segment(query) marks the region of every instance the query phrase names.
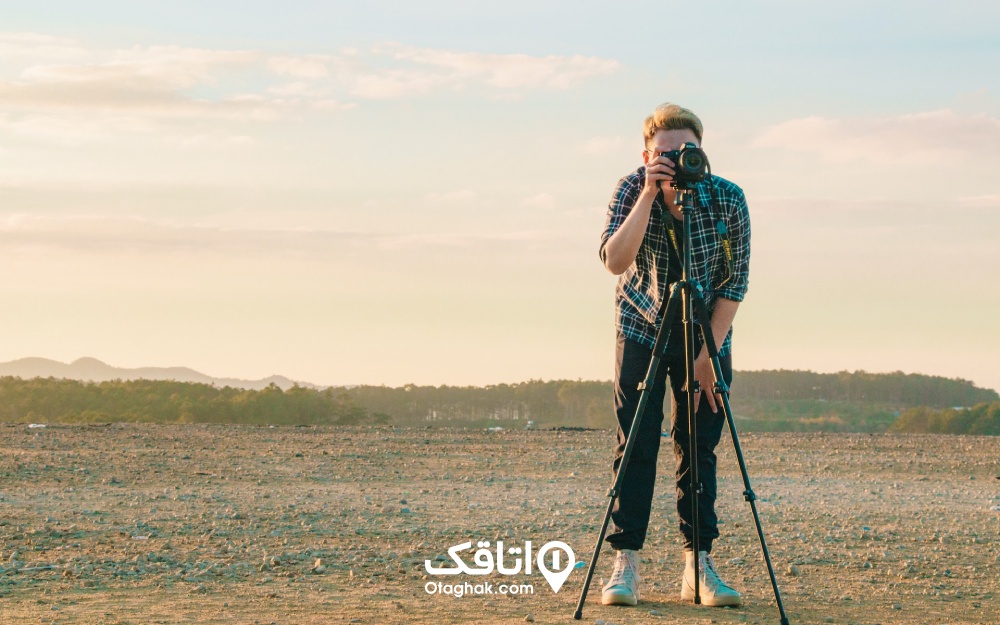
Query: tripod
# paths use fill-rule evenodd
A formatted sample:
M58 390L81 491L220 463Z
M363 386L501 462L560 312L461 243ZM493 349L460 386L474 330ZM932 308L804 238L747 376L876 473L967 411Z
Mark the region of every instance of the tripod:
M744 485L744 497L750 506L779 612L781 625L789 625L756 506L756 496L751 487L749 476L735 426L729 401L729 389L724 378L714 337L709 322L710 318L701 285L692 278L692 240L691 221L694 210L693 188L680 187L677 194L683 218L682 241L682 278L674 283L669 297L661 308L661 323L657 331L649 367L644 381L639 384L640 396L614 483L607 493L609 501L574 617L577 621L582 619L583 609L615 502L622 486L626 469L640 429L640 425L669 337L674 320L681 314L684 335L689 455L689 477L691 481L692 528L692 546L694 554L694 604L700 604L700 525L698 499L701 486L698 476L697 421L694 400L700 386L694 375L695 343L694 324L695 312L700 323L704 346L707 350L713 366L714 386L712 391L721 396L723 410L729 427Z

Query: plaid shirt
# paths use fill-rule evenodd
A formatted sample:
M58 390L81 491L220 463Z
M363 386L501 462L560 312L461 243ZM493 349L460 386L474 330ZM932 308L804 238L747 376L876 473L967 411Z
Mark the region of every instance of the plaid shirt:
M694 202L696 209L692 216L692 277L703 287L708 308L712 312L717 297L741 302L747 289L750 249L750 225L748 207L742 190L735 184L713 175L710 180L697 184ZM680 275L677 257L673 255L667 229L673 219L660 196L654 201L647 230L633 264L620 276L616 290L616 329L626 337L653 348L661 305L671 292L667 273ZM645 166L620 179L610 203L599 252L601 259L605 260L605 246L609 238L617 231L636 202L645 183ZM732 252L732 273L724 249L723 238L717 229L723 224L727 230ZM719 348L720 356L731 352L731 330ZM677 225L678 241L682 229ZM710 195L709 184L714 188Z

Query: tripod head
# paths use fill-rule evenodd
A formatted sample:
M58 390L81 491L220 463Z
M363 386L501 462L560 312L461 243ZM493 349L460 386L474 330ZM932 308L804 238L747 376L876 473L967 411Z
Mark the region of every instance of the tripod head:
M694 203L694 195L695 191L694 186L685 184L679 185L672 183L672 187L676 189L675 204L681 208L682 214L689 215L694 212L695 208Z

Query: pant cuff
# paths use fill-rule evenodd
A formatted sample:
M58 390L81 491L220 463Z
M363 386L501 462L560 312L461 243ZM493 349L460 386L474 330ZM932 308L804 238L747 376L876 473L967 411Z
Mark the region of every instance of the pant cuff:
M710 554L712 551L713 540L709 539L701 539L700 544L700 550ZM693 550L693 544L690 538L685 537L683 548L687 551Z

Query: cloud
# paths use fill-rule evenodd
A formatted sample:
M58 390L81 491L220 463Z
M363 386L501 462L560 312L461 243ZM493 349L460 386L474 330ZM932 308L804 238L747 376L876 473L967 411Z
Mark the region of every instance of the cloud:
M886 118L868 118L834 119L816 116L792 120L770 127L757 137L754 143L756 147L777 148L793 151L818 153L827 160L835 162L864 161L883 161L940 163L947 159L997 159L1000 142L1000 118L984 114L964 115L946 109Z
M457 89L484 86L499 90L540 89L570 89L590 78L615 71L620 67L616 61L578 55L570 56L533 56L522 54L493 54L412 47L396 43L386 43L374 47L371 51L377 62L394 61L402 66L394 66L377 69L360 70L356 67L346 71L354 71L352 95L373 99L394 98L413 95L423 95L439 89Z
M385 43L362 49L344 49L333 54L267 55L255 50L208 49L168 45L111 49L89 48L73 40L30 33L0 33L0 53L6 53L0 64L0 130L66 146L154 128L173 131L171 124L192 120L223 120L237 122L257 122L301 117L302 112L344 110L356 107L358 98L383 99L427 94L438 91L484 90L514 94L527 89L569 89L591 78L617 70L617 61L581 56L533 56L521 54L491 54L433 49Z
M254 64L260 57L259 53L250 51L213 50L172 46L154 46L146 48L134 47L130 49L113 51L105 62L78 64L53 64L30 66L21 73L21 79L34 82L87 83L120 83L158 86L165 89L186 88L201 84L215 82L219 67L248 66Z
M279 74L291 76L295 78L312 79L324 78L329 74L328 65L333 61L333 57L328 55L309 55L300 57L281 56L268 58L267 67L272 71Z
M340 104L346 96L380 99L426 94L439 89L457 90L481 87L507 92L528 89L569 89L593 77L618 70L617 61L583 56L532 56L524 54L494 54L413 47L393 42L374 45L367 50L343 49L336 54L286 55L267 56L255 50L223 50L164 45L111 50L89 49L72 40L30 33L0 33L0 51L15 59L16 75L0 76L0 111L37 113L42 109L66 110L129 111L160 117L231 117L241 119L268 119L279 115L274 107L304 105L319 109L350 108L350 103ZM260 85L255 102L232 91L235 84L245 84L248 76ZM269 84L276 75L285 78L280 84Z
M15 79L0 80L0 110L37 116L42 111L60 111L67 121L84 112L118 115L125 114L150 118L207 118L270 119L276 116L266 100L242 98L223 89L214 97L197 97L190 92L195 89L216 86L232 71L252 69L262 56L254 51L211 50L173 46L153 46L108 52L96 50L90 52L87 58L74 63L36 64L24 68Z

